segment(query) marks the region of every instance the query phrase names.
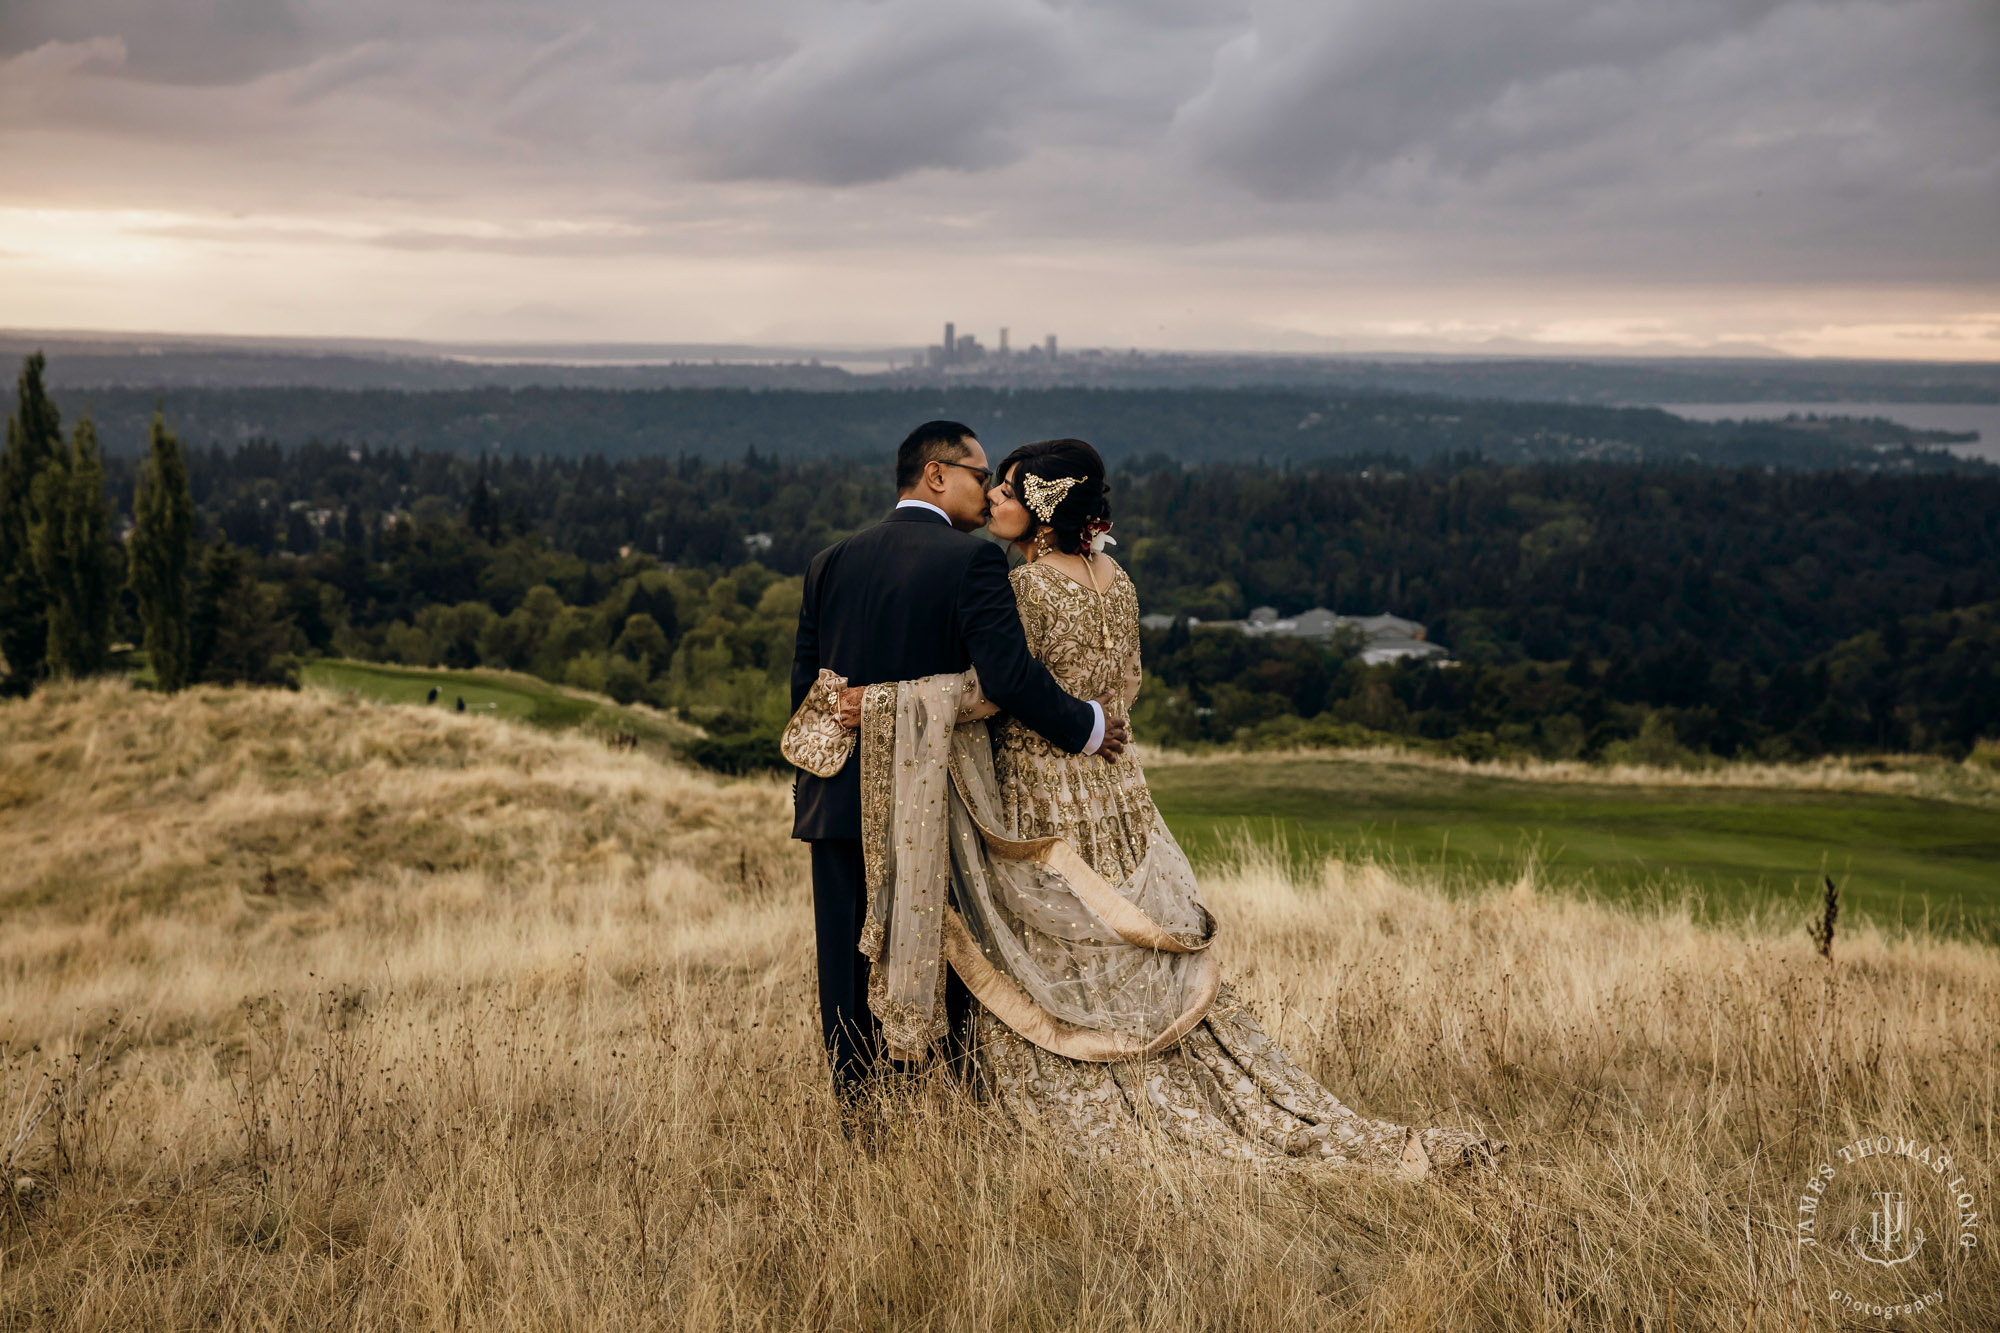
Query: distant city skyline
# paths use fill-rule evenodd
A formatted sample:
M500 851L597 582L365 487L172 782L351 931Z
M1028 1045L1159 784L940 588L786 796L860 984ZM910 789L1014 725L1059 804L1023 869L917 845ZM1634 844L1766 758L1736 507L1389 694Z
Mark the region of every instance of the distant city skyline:
M19 0L0 11L0 316L11 327L438 340L923 346L942 306L984 342L1006 327L1020 356L1048 329L1073 346L1237 352L1768 355L2000 361L2000 9L1987 0L1746 0L1745 4L1318 0L871 0L746 0L726 8L673 0L530 0L472 11L414 0Z
M922 364L934 368L945 368L976 363L986 358L987 350L973 333L958 334L955 321L945 321L941 341L925 348ZM1032 344L1018 351L1010 346L1010 327L1001 325L993 353L998 360L1011 362L1018 355L1023 361L1054 363L1059 357L1057 333L1047 333L1039 345Z

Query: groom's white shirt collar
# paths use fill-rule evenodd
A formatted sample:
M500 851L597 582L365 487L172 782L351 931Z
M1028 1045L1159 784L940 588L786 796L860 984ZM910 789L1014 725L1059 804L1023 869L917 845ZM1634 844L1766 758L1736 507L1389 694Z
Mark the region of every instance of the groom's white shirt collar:
M1106 718L1101 705L1093 700L1087 702L1093 713L1094 727L1083 754L1095 754L1102 744L1106 729ZM950 516L938 506L919 499L907 498L898 500L895 509L918 508L929 510L950 523Z

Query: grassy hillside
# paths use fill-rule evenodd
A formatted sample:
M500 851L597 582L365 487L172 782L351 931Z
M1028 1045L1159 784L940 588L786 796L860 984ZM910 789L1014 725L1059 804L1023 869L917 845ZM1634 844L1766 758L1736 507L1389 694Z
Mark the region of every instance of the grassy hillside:
M526 673L495 670L445 670L328 658L309 661L302 670L303 683L338 692L353 691L358 697L379 703L416 704L454 713L461 698L469 714L518 720L543 729L577 728L599 738L624 733L643 742L678 750L701 732L653 708L620 706L606 698L552 684ZM433 688L439 692L435 702L428 697Z
M1848 907L1890 924L1927 922L1941 930L2000 940L2000 785L1938 761L1902 776L1827 769L1728 769L1706 773L1621 773L1578 766L1523 769L1332 755L1234 757L1155 764L1147 770L1161 811L1193 854L1213 860L1244 839L1280 843L1302 862L1314 864L1328 856L1373 857L1481 881L1512 878L1530 863L1547 881L1619 897L1693 891L1719 912L1791 906L1802 919L1820 903L1823 874L1834 877Z
M1950 1145L1981 1199L1998 1190L2000 955L1981 944L1859 927L1819 959L1788 911L1705 928L1674 905L1625 909L1544 892L1531 874L1506 882L1337 860L1302 869L1255 859L1212 867L1204 879L1224 965L1282 1042L1347 1101L1374 1115L1473 1126L1515 1145L1500 1177L1414 1184L1342 1171L1260 1171L1161 1152L1143 1164L1083 1164L1004 1126L986 1105L927 1074L886 1093L898 1115L873 1151L841 1135L815 1041L809 891L779 780L724 781L569 732L324 693L194 691L168 700L107 681L0 705L0 1167L20 1185L0 1200L0 1328L650 1328L1305 1329L1832 1328L1823 1273L1791 1244L1796 1182L1862 1127L1904 1127ZM2000 1326L2000 1267L1986 1246L1942 1270L1928 1328L1969 1331Z

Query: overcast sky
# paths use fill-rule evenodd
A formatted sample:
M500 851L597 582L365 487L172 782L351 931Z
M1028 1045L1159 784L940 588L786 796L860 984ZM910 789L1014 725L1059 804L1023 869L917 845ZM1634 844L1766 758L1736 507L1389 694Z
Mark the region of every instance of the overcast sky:
M1797 354L2000 359L2000 0L728 0L0 0L0 326L405 337L902 344L933 340L943 319L992 338L1190 348L1775 350Z

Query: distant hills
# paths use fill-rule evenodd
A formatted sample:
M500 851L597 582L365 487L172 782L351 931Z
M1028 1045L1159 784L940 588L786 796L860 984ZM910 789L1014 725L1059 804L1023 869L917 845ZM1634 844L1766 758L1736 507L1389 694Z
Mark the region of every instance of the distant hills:
M286 388L430 391L539 387L618 389L733 388L856 391L889 388L1167 388L1302 387L1572 403L1922 402L2000 403L2000 364L1793 360L1780 358L1331 356L1075 350L1055 359L987 356L968 365L918 368L919 347L856 349L705 344L488 344L346 339L326 340L41 332L0 330L0 356L13 360L39 348L49 353L52 388Z
M1972 438L1872 419L1700 423L1629 403L1822 403L1834 415L1843 403L2000 403L2000 365L1776 360L1339 358L1082 351L980 359L968 365L916 368L913 348L866 351L717 345L499 345L39 333L0 331L0 359L47 351L47 379L68 417L91 412L110 455L136 452L156 404L190 444L234 446L253 440L515 455L740 458L882 456L914 423L937 416L968 421L991 447L1068 434L1089 438L1115 461L1311 463L1327 459L1682 462L1912 470L1973 466L1929 447Z

